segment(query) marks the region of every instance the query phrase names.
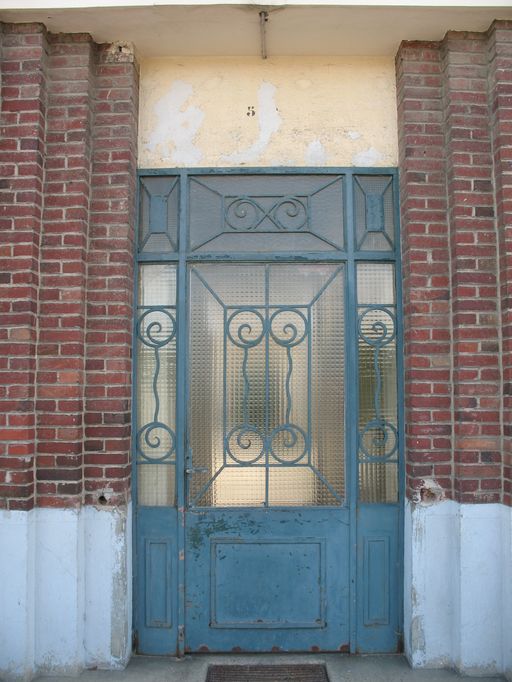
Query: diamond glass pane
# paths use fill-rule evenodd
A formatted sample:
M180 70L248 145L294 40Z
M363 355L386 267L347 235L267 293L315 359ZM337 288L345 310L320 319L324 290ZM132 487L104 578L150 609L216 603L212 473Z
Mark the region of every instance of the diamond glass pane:
M393 192L393 177L388 175L359 175L354 177L354 204L356 243L356 249L366 251L390 251L394 249L395 231L395 218Z
M139 505L168 506L174 504L175 493L174 466L175 462L176 364L176 269L174 265L165 264L161 265L144 265L139 268L139 302L137 313L137 430L135 437L136 459L139 465L137 479Z
M190 284L190 389L189 422L194 471L189 482L190 504L200 506L321 505L340 504L344 494L344 387L343 267L328 265L205 265L191 267Z
M398 422L396 344L396 315L394 281L394 266L390 264L360 263L357 269L359 388L359 445L358 449L359 467L359 491L361 500L367 502L391 502L397 499Z
M160 254L165 253L177 252L178 236L179 184L178 177L152 176L140 178L139 225L139 252Z

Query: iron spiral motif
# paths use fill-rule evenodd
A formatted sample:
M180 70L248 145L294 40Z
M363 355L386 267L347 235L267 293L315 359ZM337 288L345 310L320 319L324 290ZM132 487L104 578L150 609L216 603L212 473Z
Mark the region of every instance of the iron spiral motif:
M308 216L307 197L291 196L277 197L262 197L240 196L238 197L226 197L227 203L225 204L224 217L226 226L235 231L255 231L268 220L277 231L299 231L308 226ZM273 202L269 206L262 199L269 199Z
M309 451L309 436L302 427L290 422L292 407L291 380L293 371L293 358L292 349L305 341L309 333L309 321L303 311L297 308L283 306L262 312L256 307L247 307L237 308L228 315L225 324L225 335L230 342L243 351L242 364L243 389L242 408L242 423L233 427L225 436L225 452L233 463L243 466L255 465L270 457L275 465L289 465L301 462ZM249 354L252 349L264 342L268 343L272 341L286 350L287 366L285 385L286 403L285 422L266 433L264 428L251 423L249 415L249 402L251 386L248 368Z
M136 449L138 458L148 463L155 463L170 462L175 453L176 445L176 439L175 432L159 419L160 407L160 399L158 391L158 383L161 365L160 356L160 350L171 343L176 337L177 328L175 310L169 307L152 307L143 307L136 325L136 331L137 339L145 346L154 351L154 370L152 382L152 388L155 406L152 421L145 424L138 429L136 436Z
M390 460L398 451L398 434L396 426L383 417L381 405L382 375L379 359L381 350L393 342L396 338L396 323L395 316L386 306L369 306L358 317L358 333L360 337L373 351L373 367L375 379L375 387L373 399L375 417L366 423L359 433L359 448L366 461L381 461Z
M226 437L226 451L234 462L243 466L251 465L257 463L263 456L265 452L265 438L257 426L245 423L232 429Z

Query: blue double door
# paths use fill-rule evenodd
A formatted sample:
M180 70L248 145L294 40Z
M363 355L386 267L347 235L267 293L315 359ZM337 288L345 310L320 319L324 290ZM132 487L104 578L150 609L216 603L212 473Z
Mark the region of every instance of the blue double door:
M363 242L350 238L327 258L291 252L277 261L264 256L265 249L275 250L274 237L295 244L314 229L309 223L285 230L276 211L284 205L290 220L302 217L295 203L309 207L302 195L279 202L263 187L255 199L245 196L236 204L227 190L223 190L222 229L216 237L204 233L213 211L201 218L201 242L194 240L194 214L180 227L184 252L181 261L140 265L137 335L138 426L135 441L137 463L136 598L135 627L139 653L332 651L393 652L400 649L400 596L397 360L398 332L393 241L391 254L366 253ZM376 245L377 221L387 219L375 186L384 196L394 178L378 177L364 196L353 175L346 176L344 195L360 192L366 204L367 233ZM237 239L263 239L256 257L201 256L200 250L225 237L229 228ZM245 226L248 208L262 212L259 221ZM161 219L161 178L157 199L148 204L148 216L156 205ZM329 219L332 229L338 212L315 214ZM213 187L218 196L223 183L232 182L228 176ZM322 175L321 182L331 192L333 183ZM335 238L321 233L322 243Z

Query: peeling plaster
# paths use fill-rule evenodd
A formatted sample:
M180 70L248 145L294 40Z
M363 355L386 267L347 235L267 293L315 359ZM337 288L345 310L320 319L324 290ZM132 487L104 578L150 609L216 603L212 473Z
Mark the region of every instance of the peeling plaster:
M256 162L265 151L273 135L278 132L282 122L275 100L277 89L272 83L267 82L263 82L258 91L258 102L257 113L259 129L259 134L258 138L248 149L225 155L220 159L224 162L230 164L246 164Z
M314 165L323 166L327 164L327 154L325 149L322 143L317 139L310 143L307 148L305 154L305 161L306 165L316 166Z
M333 57L271 57L266 60L246 57L180 58L146 59L141 65L139 140L139 168L251 165L265 167L316 165L349 166L354 165L397 166L398 153L394 61L388 58L362 57L353 58Z
M155 112L157 119L157 124L152 133L146 146L150 152L160 151L164 159L168 158L173 164L194 166L201 161L203 155L201 151L194 143L194 139L204 121L204 113L196 106L190 105L184 109L186 103L192 96L194 91L191 84L177 80L172 83L169 92L160 99L155 106Z
M404 617L405 651L412 666L433 668L452 667L465 675L510 675L512 671L512 647L510 643L512 600L512 563L511 544L502 540L512 535L512 510L502 504L460 504L451 500L438 499L438 485L434 479L425 479L421 484L418 502L408 501L405 509Z
M76 675L86 667L118 669L125 666L131 653L131 523L130 508L97 510L93 507L84 507L80 510L36 508L28 512L0 512L0 556L6 560L0 563L0 584L9 586L9 590L0 591L0 679L30 679L41 673Z
M383 154L373 147L371 147L360 152L355 154L352 158L353 164L355 166L367 166L367 167L379 165L382 162Z

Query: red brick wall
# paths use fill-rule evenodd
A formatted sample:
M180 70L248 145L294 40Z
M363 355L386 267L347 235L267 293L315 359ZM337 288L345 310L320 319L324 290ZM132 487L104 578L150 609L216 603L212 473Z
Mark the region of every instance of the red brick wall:
M448 33L441 43L403 42L397 56L398 113L404 281L406 396L406 459L408 495L423 495L429 484L424 479L435 479L447 496L463 502L510 502L510 420L512 404L511 308L512 273L510 269L512 185L512 23L496 22L487 33Z
M2 75L0 175L0 508L29 509L33 504L65 506L99 502L123 503L129 495L129 466L132 290L138 76L132 52L115 46L98 46L86 35L48 35L41 25L2 25ZM434 478L448 497L467 502L512 501L512 24L498 21L485 34L449 33L441 43L403 43L397 56L397 70L404 288L406 384L406 463L409 495L421 494L427 479Z
M0 425L0 508L28 509L32 506L73 506L100 501L118 505L129 497L129 453L133 255L138 79L137 67L130 50L94 44L89 35L51 35L39 24L4 24L0 33L2 86L0 160Z

